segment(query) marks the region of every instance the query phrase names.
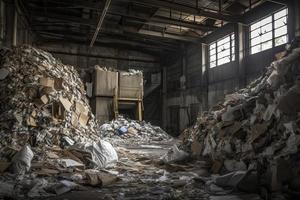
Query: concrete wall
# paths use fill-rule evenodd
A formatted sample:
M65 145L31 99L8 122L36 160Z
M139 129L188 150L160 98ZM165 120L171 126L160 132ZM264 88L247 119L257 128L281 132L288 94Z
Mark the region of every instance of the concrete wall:
M202 46L200 45L191 44L183 47L182 54L172 56L168 59L175 61L167 66L166 74L167 80L167 95L165 96L164 107L166 110L163 111L168 113L164 116L165 120L164 128L174 135L178 135L179 130L183 129L187 126L192 124L196 116L194 114L201 110L202 92L201 86L202 80ZM175 113L171 109L177 109L178 114L178 118L174 121L171 115Z
M88 54L99 56L119 57L123 58L134 59L138 59L155 60L156 58L150 55L142 53L135 51L124 50L120 50L116 48L111 48L95 46L90 49L88 46L69 43L40 43L36 45L40 48L50 52L64 52L68 53L84 55L85 56L71 55L64 54L58 53L53 53L54 56L62 60L63 63L72 65L77 67L79 70L82 69L92 68L97 65L115 68L123 70L132 69L137 69L142 70L146 72L158 72L160 69L160 63L148 63L132 61L120 60L103 58L99 58L86 56Z
M0 45L2 46L9 47L9 48L13 46L25 44L32 44L34 39L34 35L30 28L26 19L20 9L18 5L14 4L14 1L6 1L0 0Z

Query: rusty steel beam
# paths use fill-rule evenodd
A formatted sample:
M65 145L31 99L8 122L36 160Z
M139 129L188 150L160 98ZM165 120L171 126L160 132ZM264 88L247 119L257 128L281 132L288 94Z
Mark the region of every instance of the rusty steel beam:
M106 0L105 5L102 12L97 25L96 30L92 38L90 45L90 47L92 47L94 43L95 42L97 37L102 25L107 12L111 2L111 0Z

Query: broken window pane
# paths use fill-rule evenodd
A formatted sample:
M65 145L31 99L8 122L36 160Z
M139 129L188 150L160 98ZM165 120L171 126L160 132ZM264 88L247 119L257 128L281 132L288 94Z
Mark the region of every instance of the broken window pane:
M258 37L259 36L261 32L260 29L257 29L255 30L250 33L252 39L253 38Z
M287 33L287 26L284 26L275 30L275 37L282 36L282 35L286 35Z
M282 36L277 38L275 38L275 46L279 46L279 45L287 43L287 35Z
M223 51L219 53L218 53L217 57L219 58L217 59L222 58L226 56L230 56L230 49L228 49Z
M251 54L253 54L257 53L261 51L261 45L260 44L252 47L251 48Z
M216 49L214 49L210 51L210 55L212 55L216 54Z
M232 61L235 59L234 52L235 49L234 34L231 34L209 45L210 64L210 68Z
M251 40L251 46L257 45L257 44L261 43L261 39L262 38L258 37Z
M263 34L267 32L270 32L272 29L272 23L268 23L270 24L267 24L262 27L261 28L261 33Z
M218 48L217 52L219 53L224 51L228 49L230 49L230 43L226 43L226 44L219 46L218 47Z
M283 10L278 12L274 14L274 18L275 20L287 15L287 9L283 9Z
M216 61L212 62L210 62L210 68L216 67Z
M272 16L270 16L266 18L259 21L255 23L250 26L250 30L253 31L253 30L265 25L272 22Z
M287 13L288 11L289 10L285 9L280 11L273 14L273 22L272 19L272 15L259 21L255 23L250 26L250 40L251 54L257 53L264 50L272 48L273 46L277 46L288 42L287 39ZM274 30L274 34L273 36L273 32Z
M230 56L228 56L223 58L222 58L218 60L218 65L220 65L230 62Z
M272 48L272 40L265 42L261 44L261 49L262 51L268 49Z
M287 17L282 17L284 18L281 18L275 21L274 24L275 29L283 26L287 24Z
M211 50L216 48L216 43L212 43L211 45L210 43L209 49L210 47L210 52Z
M270 33L263 34L261 37L261 42L264 42L272 39L272 32L268 32Z
M235 59L235 54L232 54L231 62L232 61L236 60Z
M230 41L230 37L228 37L230 36L226 37L223 39L217 42L217 46L227 43L231 42Z
M211 57L210 55L210 61L215 61L216 59L216 55L212 55Z
M250 33L251 37L251 38L255 38L255 37L259 36L260 32L260 29L256 29Z
M250 30L253 31L255 29L259 28L260 26L260 22L256 22L258 23L255 23L250 26Z

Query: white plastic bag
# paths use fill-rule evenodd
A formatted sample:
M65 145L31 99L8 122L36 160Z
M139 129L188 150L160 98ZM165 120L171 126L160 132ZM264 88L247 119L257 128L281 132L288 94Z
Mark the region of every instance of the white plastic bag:
M12 166L13 173L18 174L24 174L30 170L31 165L31 161L34 155L29 145L26 145L13 157L12 161L13 165Z
M89 154L89 158L84 161L90 167L97 169L102 168L110 167L114 165L118 160L118 156L117 153L113 147L110 143L103 140L100 140L97 144L96 142L90 143L80 143L75 145L71 147L71 151L74 151L85 154Z

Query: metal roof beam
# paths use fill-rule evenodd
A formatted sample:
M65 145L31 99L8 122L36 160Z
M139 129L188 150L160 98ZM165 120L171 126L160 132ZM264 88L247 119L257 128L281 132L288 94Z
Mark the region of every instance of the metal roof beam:
M149 19L148 18L135 15L131 15L120 13L112 12L108 12L109 15L119 16L127 18L134 20L143 21L145 22L146 21L164 24L167 25L172 25L184 27L198 30L207 31L212 31L217 29L217 27L194 23L180 20L170 18L166 17L158 16L154 16Z
M149 6L154 7L163 7L163 8L175 10L180 12L189 13L187 14L202 16L218 20L221 20L234 23L241 22L241 20L239 15L237 16L219 13L219 12L208 11L202 8L198 8L189 6L187 5L181 4L167 0L117 0L120 1L126 1Z

